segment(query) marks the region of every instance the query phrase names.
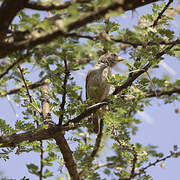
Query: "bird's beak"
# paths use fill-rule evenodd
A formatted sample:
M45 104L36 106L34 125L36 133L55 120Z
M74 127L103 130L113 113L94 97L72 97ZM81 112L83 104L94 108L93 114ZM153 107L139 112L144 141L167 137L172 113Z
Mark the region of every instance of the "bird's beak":
M118 56L116 56L115 59L115 61L119 62L124 60L122 57Z

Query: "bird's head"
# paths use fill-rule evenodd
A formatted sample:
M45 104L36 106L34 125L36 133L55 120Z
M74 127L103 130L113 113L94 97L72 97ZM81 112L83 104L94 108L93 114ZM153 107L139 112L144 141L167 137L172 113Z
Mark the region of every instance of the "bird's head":
M116 54L114 53L107 53L105 54L100 57L98 62L99 64L102 63L106 65L111 67L115 66L118 62L125 60Z

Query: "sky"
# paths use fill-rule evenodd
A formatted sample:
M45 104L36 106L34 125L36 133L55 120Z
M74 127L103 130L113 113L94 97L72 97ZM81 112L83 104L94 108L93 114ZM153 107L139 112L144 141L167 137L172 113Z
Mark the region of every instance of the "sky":
M177 101L172 104L168 104L164 105L162 100L154 98L151 103L151 106L146 107L144 113L138 114L137 113L137 117L143 121L139 126L139 130L135 136L132 136L132 142L139 142L145 145L152 144L158 146L157 150L166 154L169 154L169 150L172 150L174 144L180 145L179 136L180 138L180 114L174 113L175 108L180 108L180 105ZM35 153L32 152L28 153L24 153L18 156L11 153L10 160L6 161L0 160L0 171L2 171L4 176L10 178L15 179L19 179L24 177L22 176L26 176L32 179L36 179L36 177L30 174L26 168L25 164L32 163L39 164L39 156ZM165 161L165 167L161 168L159 164L155 167L151 167L148 171L152 176L156 180L179 180L180 178L179 167L180 169L180 158L177 159L173 158ZM167 74L171 76L173 80L180 78L180 64L177 58L166 56L164 62L166 63L161 65L160 69L154 70L150 73L151 77L156 76L163 76L163 74ZM150 6L148 6L141 8L137 9L137 12L127 12L122 16L114 19L122 23L122 27L132 27L137 21L137 17L151 9ZM12 123L16 118L15 114L7 98L2 98L4 99L0 99L0 117L8 120L6 122ZM81 75L81 79L76 79L78 84L83 87L84 87L85 78L88 70L92 67L88 65L85 69L79 72ZM175 29L177 35L180 35L180 22L178 22L179 15L172 24L172 28ZM19 108L17 105L13 104L17 114L19 113ZM34 74L32 78L36 81L36 74ZM55 175L58 175L57 169L55 169ZM121 68L121 64L118 64L119 68ZM52 180L55 178L50 178L47 180ZM123 57L128 58L125 54ZM115 70L112 72L117 73L117 71ZM174 2L173 6L177 5Z

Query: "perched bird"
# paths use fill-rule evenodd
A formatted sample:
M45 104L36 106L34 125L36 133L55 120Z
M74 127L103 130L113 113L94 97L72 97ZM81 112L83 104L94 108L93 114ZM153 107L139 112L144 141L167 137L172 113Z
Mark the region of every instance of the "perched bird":
M107 77L112 75L112 67L116 65L119 62L123 60L123 58L122 58L117 55L113 53L106 53L100 57L97 64L90 70L88 72L86 79L86 98L89 99L93 100L95 103L100 102L106 99L109 93L110 89L110 84L107 83ZM92 121L94 125L94 132L97 133L99 132L99 128L98 113L93 113L92 116Z

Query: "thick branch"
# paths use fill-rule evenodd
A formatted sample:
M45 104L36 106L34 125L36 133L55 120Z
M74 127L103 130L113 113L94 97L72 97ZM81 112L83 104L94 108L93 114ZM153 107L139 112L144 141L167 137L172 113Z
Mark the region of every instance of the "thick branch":
M159 45L170 45L174 44L175 45L179 45L180 43L180 39L178 39L174 41L167 42L167 41L156 42L152 41L146 42L148 41L140 42L134 42L121 39L116 39L109 37L111 41L113 41L117 43L120 43L130 45L134 47L143 46L146 44L146 46ZM60 35L64 37L81 38L88 39L94 41L100 40L102 39L98 36L83 35L78 33L65 33ZM18 39L27 40L25 39L26 35L23 31L17 31L19 32L14 32L13 36L14 36ZM30 34L30 32L25 32L28 34ZM14 43L18 42L18 40L14 42Z
M27 1L24 5L25 9L26 8L37 10L46 11L57 10L61 10L69 7L69 6L73 3L69 1L63 2L61 2L57 4L52 4L54 3L46 5L35 2L29 1Z
M119 9L120 8L125 11L130 10L132 10L139 7L153 2L157 2L159 0L148 0L144 1L134 0L135 1L128 0L123 1L125 2L120 2L116 1L105 7L101 7L98 11L93 12L86 16L81 17L77 20L71 23L66 27L67 31L68 32L72 31L94 21L99 19L105 15L110 11L114 11ZM40 44L47 43L48 43L54 40L58 37L61 36L66 36L63 34L65 34L62 30L58 30L54 32L38 38L36 39L26 40L21 42L13 43L0 43L0 58L4 57L18 50L29 49L34 47Z
M88 108L84 110L85 111L73 119L68 121L67 123L63 125L64 127L69 125L70 124L74 124L78 123L83 119L87 117L93 113L94 112L95 112L102 107L109 104L107 103L109 102L102 102L98 103L89 107Z
M1 43L4 39L8 30L8 28L12 21L19 11L23 9L24 7L24 3L29 0L4 0L0 8L0 41Z
M72 180L79 180L80 178L78 173L76 164L73 157L73 154L65 138L63 133L61 132L60 132L56 134L55 139L56 143L59 147L61 152L62 153L66 168L67 168Z
M26 7L24 8L29 8L35 10L45 11L58 10L66 9L67 8L71 5L72 5L72 1L67 1L58 3L54 3L46 5L45 4L29 1L30 2L26 2L24 6ZM82 3L80 4L89 2L92 0L77 0L74 2L78 3Z
M105 105L107 105L107 102L102 102L92 106L80 115L70 121L65 125L61 127L56 126L52 127L48 127L47 129L38 130L34 130L23 133L18 134L14 134L6 136L1 136L0 139L0 147L8 147L15 146L20 143L24 141L29 141L31 142L39 140L43 140L48 139L53 137L53 136L56 132L67 131L75 128L75 126L70 122L78 123L84 118L88 116L93 112ZM180 95L180 89L176 88L176 89L168 91L163 91L157 90L157 96L159 97L165 95L171 95L175 93L179 93ZM148 93L144 96L149 98L152 97L156 97L156 96L155 92L152 92ZM87 115L86 113L87 111Z
M67 123L60 127L59 128L55 127L52 129L51 130L52 133L50 137L50 135L48 132L48 131L50 128L38 131L29 131L31 132L29 135L29 132L25 133L23 133L20 135L14 134L16 135L11 135L3 137L4 136L0 137L0 141L1 147L4 147L13 146L27 140L32 141L41 140L51 138L53 137L53 135L57 129L60 131L61 127L63 129L69 130L69 126L71 130L72 129L74 128L75 124L78 124L83 119L107 104L111 102L101 102L89 107L82 113L80 115L69 121ZM139 71L132 74L124 84L116 88L112 95L116 95L117 94L121 91L129 86L131 86L133 82L134 81L150 67L150 64L147 64L144 68ZM174 46L172 45L171 45L155 56L158 59L162 56L169 50ZM179 93L179 91L180 90L176 89L170 93ZM151 97L155 94L151 93L146 97ZM167 91L166 93L162 93L162 95L169 94L169 93ZM38 132L39 134L36 133Z
M72 126L71 125L64 127L54 126L48 127L44 129L38 130L37 129L28 131L23 133L16 134L16 133L10 135L4 136L0 136L0 147L14 147L21 143L25 141L33 142L34 141L46 140L54 137L55 134L62 131L66 131L71 130L75 128L75 126Z

